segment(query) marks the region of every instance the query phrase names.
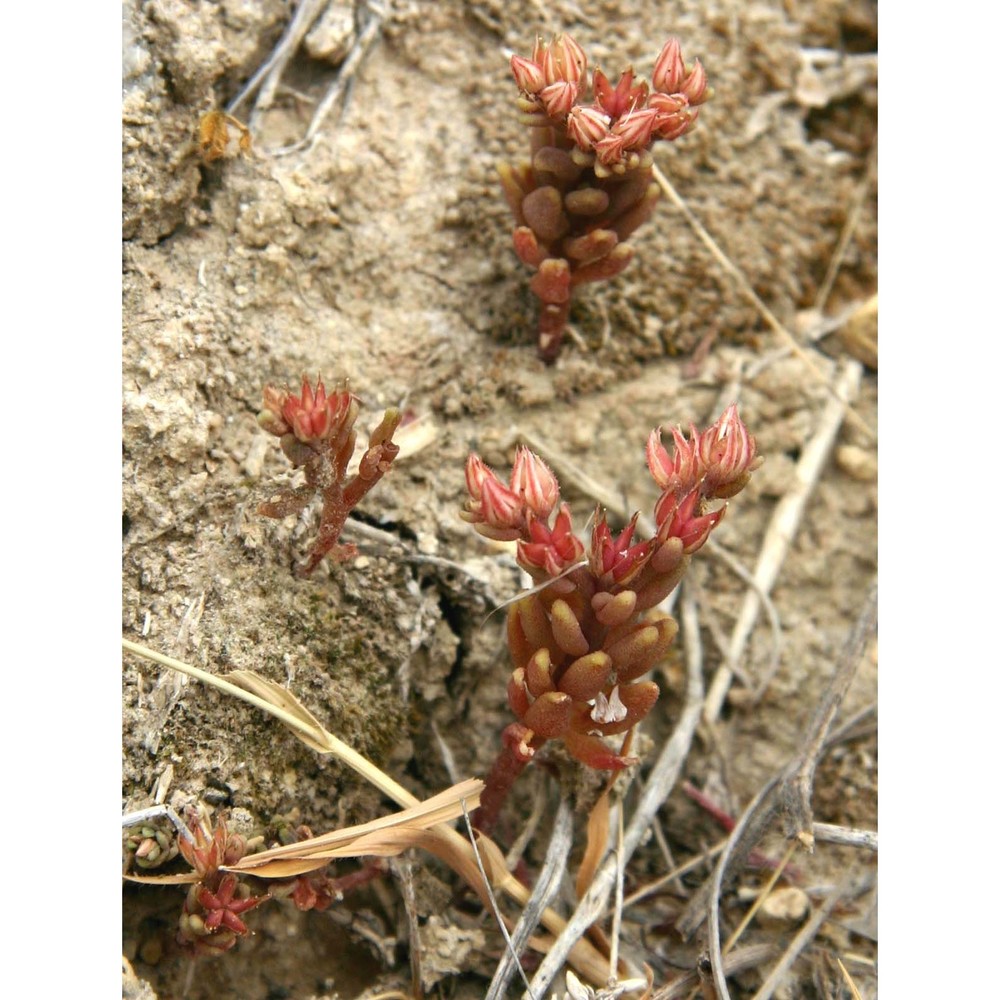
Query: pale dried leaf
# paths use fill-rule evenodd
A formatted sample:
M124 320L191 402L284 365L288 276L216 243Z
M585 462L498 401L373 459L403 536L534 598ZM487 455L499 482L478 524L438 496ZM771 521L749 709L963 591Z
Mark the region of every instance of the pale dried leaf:
M462 814L463 799L467 808L476 808L484 782L478 779L468 779L418 805L370 822L343 829L246 857L225 870L248 872L261 877L282 878L323 867L333 858L371 855L392 856L409 847L421 845L420 833L427 828L453 819Z
M577 898L582 899L590 885L607 847L609 832L610 801L608 788L599 798L592 809L588 818L586 848L578 870L576 885Z
M259 697L304 723L315 731L315 736L311 738L298 730L293 730L296 736L311 748L322 753L332 752L327 732L316 717L287 689L249 670L237 670L226 674L225 678L235 685Z
M126 881L145 884L175 885L192 884L198 881L198 876L196 872L191 871L186 873L167 875L152 875L146 876L123 873L123 877Z

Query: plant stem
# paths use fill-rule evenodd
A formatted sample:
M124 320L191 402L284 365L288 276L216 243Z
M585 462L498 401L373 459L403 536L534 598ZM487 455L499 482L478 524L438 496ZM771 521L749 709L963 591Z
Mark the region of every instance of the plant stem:
M485 781L485 786L480 797L480 805L473 816L474 825L480 832L490 835L495 828L500 812L513 785L531 759L518 751L523 727L513 724L503 731L501 748ZM530 746L536 750L546 741L535 738L531 741Z

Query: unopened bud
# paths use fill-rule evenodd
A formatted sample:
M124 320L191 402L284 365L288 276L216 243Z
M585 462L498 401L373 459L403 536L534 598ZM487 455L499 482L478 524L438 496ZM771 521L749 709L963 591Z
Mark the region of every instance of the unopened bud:
M608 134L611 120L609 116L592 107L573 107L569 113L566 124L567 135L580 149L590 150Z
M516 452L510 483L511 490L521 495L529 508L539 519L546 520L559 501L559 487L555 476L542 460L527 448L522 446Z
M677 38L670 38L665 44L655 62L652 77L652 83L655 90L669 94L677 93L681 88L685 75L685 69L682 57L680 43Z
M565 118L573 107L579 92L579 86L574 82L558 81L548 85L538 92L538 98L549 117L555 119Z
M703 103L711 96L708 85L707 75L700 61L696 59L690 72L684 81L681 90L687 97L692 107Z
M533 61L515 54L511 58L511 70L519 90L530 95L535 94L545 86L545 78L541 66Z

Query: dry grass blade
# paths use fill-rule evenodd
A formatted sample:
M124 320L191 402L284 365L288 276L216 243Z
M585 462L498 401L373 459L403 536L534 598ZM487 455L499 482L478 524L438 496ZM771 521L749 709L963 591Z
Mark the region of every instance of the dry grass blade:
M784 872L793 855L797 845L793 842L787 849L779 864L775 869L768 881L736 928L727 940L722 949L723 955L730 952L751 922L756 913L763 904Z
M374 3L366 4L369 17L367 22L340 68L337 78L329 88L314 113L303 139L290 145L275 150L273 155L281 156L300 151L306 151L312 147L321 128L343 92L358 70L366 54L379 35L386 12Z
M333 755L356 771L386 795L405 808L419 805L418 799L356 751L323 728L308 711L285 689L249 671L236 671L232 674L235 682L212 674L123 638L122 646L127 651L180 673L188 675L250 704L272 715L287 726L311 748Z
M812 808L811 803L815 770L826 744L826 738L843 699L855 676L868 641L875 630L877 621L877 585L872 583L860 613L840 655L834 677L810 720L802 748L787 770L780 791L781 804L785 814L785 835L796 838L812 851L814 841Z
M288 689L249 670L237 670L225 675L225 679L265 701L290 716L297 719L303 724L303 728L293 730L300 740L312 749L320 753L330 753L329 735L319 721Z
M836 957L836 963L847 985L851 992L852 1000L863 1000L862 996L848 971L839 957Z
M123 879L130 882L145 884L174 885L192 884L198 882L199 876L195 871L168 875L137 875L129 873L123 873Z
M245 857L225 870L247 873L263 878L285 878L323 868L331 859L372 855L393 857L409 847L420 846L420 833L433 826L462 816L464 800L476 806L484 783L479 779L468 779L416 806L379 819Z

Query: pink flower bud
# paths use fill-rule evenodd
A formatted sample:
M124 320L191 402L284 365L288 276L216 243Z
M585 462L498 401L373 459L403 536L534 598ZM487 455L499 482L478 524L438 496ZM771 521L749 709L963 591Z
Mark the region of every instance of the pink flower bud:
M565 118L573 107L579 92L579 86L574 82L558 81L548 85L538 92L538 98L549 117L555 119Z
M672 116L663 116L658 120L654 135L660 139L672 141L687 133L693 128L698 115L698 109L689 109Z
M677 38L670 38L665 44L655 62L652 77L652 83L655 90L669 94L677 93L681 88L685 75L685 69L682 57L680 43Z
M353 422L357 413L357 404L355 398L346 388L342 388L327 396L322 380L318 378L315 392L304 377L299 398L285 392L280 417L299 441L307 443L330 439L337 436L345 425ZM265 390L265 403L271 413L270 405L278 401L279 393L271 393L270 400ZM267 429L278 424L270 420Z
M582 150L589 151L602 139L608 134L611 121L610 117L593 107L577 107L570 109L566 124L567 136Z
M474 453L468 457L465 470L467 487L470 498L461 514L464 519L474 524L479 532L487 537L499 540L513 540L521 537L525 529L525 508L523 498L502 483L493 471L483 463L479 456Z
M528 540L518 542L518 562L531 574L543 573L550 577L558 576L568 567L582 559L584 552L583 544L573 535L570 509L562 503L551 530L545 522L531 516L528 517Z
M657 110L658 116L654 126L654 133L657 138L672 140L689 131L698 115L697 109L691 109L687 98L682 92L669 95L655 94L649 98L649 107Z
M511 70L519 90L526 94L534 95L545 86L545 78L541 67L536 63L515 54L511 58Z
M757 467L755 439L749 433L738 415L736 403L727 408L718 421L702 434L698 445L699 459L705 471L705 480L702 490L703 496L727 498L735 495L745 486L753 469Z
M649 436L646 447L647 464L654 480L663 492L686 492L695 486L703 474L699 458L699 434L692 424L690 429L691 441L687 440L678 426L671 431L674 441L674 457L671 458L661 443L662 428L656 428Z
M586 72L587 60L582 48L567 33L556 36L544 50L540 63L543 70L546 83L550 84L561 81L579 84Z
M285 403L289 397L288 391L280 389L273 385L267 385L263 391L264 408L258 415L257 420L262 429L277 436L282 436L290 432L291 428L281 416Z
M671 538L678 538L683 546L683 552L688 555L696 551L704 544L712 530L721 520L725 513L726 507L707 514L698 514L701 503L700 489L694 488L679 501L675 492L663 493L654 510L654 517L658 526L657 541L662 543Z
M607 524L605 515L602 511L595 519L592 535L590 554L590 563L591 571L595 577L602 579L610 575L610 582L621 584L628 582L643 566L652 551L652 542L644 542L631 545L639 514L635 515L615 540Z
M511 489L522 496L528 507L538 518L545 521L558 502L559 498L559 485L554 475L544 462L527 448L522 446L516 452L510 483Z
M611 166L620 162L626 153L625 142L622 136L610 133L593 147L600 163Z
M611 130L613 135L617 135L622 138L625 150L645 149L649 144L653 130L659 117L659 112L651 108L645 108L628 113L617 122Z
M524 520L524 505L521 497L494 477L483 478L481 488L482 499L480 511L486 524L500 528L517 528Z
M687 97L692 107L702 104L711 96L708 87L707 75L700 61L696 59L693 67L682 85L681 90Z
M477 454L471 453L466 461L465 472L467 489L472 500L477 502L482 500L482 482L489 477L496 478L495 474L482 460Z

